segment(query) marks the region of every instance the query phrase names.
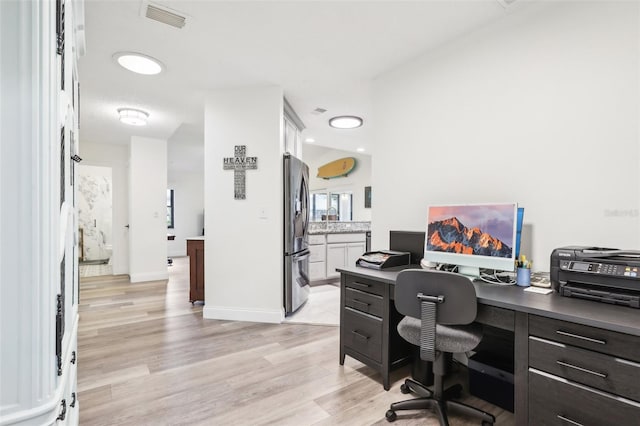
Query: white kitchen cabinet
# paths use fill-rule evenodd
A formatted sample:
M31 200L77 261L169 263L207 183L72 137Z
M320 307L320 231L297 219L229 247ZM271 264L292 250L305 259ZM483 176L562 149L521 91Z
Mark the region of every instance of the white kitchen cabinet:
M333 244L327 244L327 267L326 274L327 278L338 277L340 273L336 272L336 268L343 267L345 266L346 258L346 243L335 243Z
M324 234L320 235L313 235L309 236L309 248L310 252L309 269L309 276L311 282L315 281L324 280L326 277L326 238Z
M366 242L360 242L358 243L351 243L347 244L346 262L346 266L355 266L356 262L361 255L366 251Z
M323 262L309 262L309 277L311 282L316 281L323 280L327 277L325 276L326 268L326 264L323 260Z
M346 234L327 234L326 274L326 278L338 278L340 273L336 272L336 268L355 265L356 260L365 252L366 242L366 233L350 233Z

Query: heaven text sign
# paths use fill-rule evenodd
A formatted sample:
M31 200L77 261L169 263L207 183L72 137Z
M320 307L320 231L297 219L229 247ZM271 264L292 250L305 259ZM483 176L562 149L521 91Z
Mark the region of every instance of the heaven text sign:
M234 170L234 199L241 200L246 198L246 170L253 170L257 169L257 157L246 157L246 145L236 145L234 148L234 157L228 157L224 158L223 167L224 170Z

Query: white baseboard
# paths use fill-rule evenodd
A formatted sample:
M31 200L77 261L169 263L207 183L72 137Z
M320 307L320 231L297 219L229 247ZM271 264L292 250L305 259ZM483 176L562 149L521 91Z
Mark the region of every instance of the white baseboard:
M164 280L168 280L169 276L167 271L162 271L158 272L140 273L134 274L130 274L130 281L133 283L138 282L155 281Z
M205 305L203 309L203 318L210 319L256 322L265 323L281 323L284 318L284 310L268 310L239 308L235 308L216 306L209 306Z

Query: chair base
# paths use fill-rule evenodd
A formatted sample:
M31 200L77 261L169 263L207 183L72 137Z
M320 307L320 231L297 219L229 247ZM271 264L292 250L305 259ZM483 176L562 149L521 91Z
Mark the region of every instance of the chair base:
M392 403L385 416L390 423L397 419L396 411L403 410L416 410L427 409L435 411L442 426L449 426L447 412L455 412L476 418L482 421L483 426L493 425L495 421L494 416L479 409L457 401L450 400L449 398L459 397L461 393L462 389L461 385L457 384L445 390L439 398L430 390L421 384L411 379L406 379L404 384L401 385L401 392L406 393L413 392L419 396L418 398Z

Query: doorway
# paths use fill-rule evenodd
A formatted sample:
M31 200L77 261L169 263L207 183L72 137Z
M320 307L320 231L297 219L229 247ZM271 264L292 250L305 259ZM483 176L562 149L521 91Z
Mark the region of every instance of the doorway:
M79 241L78 246L80 277L107 275L113 275L112 261L113 249L112 231L113 225L112 192L112 171L111 167L79 165L77 171L78 190L77 201Z

